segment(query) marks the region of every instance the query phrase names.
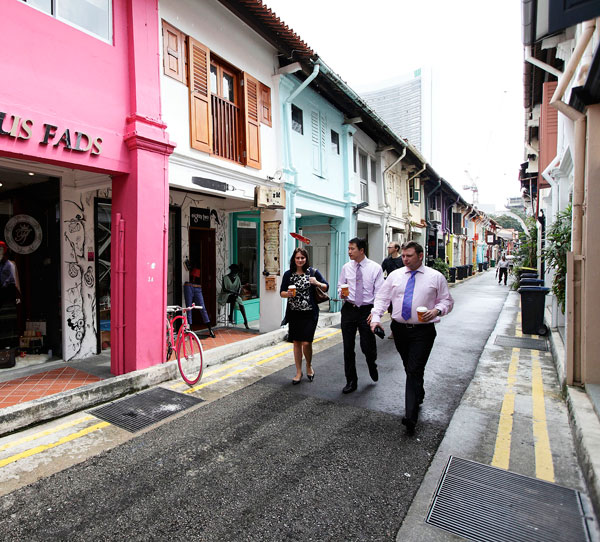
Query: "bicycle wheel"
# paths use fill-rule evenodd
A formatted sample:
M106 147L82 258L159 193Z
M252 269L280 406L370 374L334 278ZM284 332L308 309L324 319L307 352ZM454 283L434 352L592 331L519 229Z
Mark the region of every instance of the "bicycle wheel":
M203 367L203 351L199 338L191 331L183 331L180 339L177 344L177 357L180 374L185 382L189 385L194 385L199 381L202 375Z
M168 319L166 321L166 362L168 362L171 358L173 351L173 346L171 340L170 327L170 323Z

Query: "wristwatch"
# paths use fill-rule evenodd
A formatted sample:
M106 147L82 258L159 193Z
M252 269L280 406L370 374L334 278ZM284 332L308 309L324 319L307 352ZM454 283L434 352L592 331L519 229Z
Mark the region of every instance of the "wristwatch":
M437 309L438 313L438 316L441 317L442 315L442 311L439 309Z

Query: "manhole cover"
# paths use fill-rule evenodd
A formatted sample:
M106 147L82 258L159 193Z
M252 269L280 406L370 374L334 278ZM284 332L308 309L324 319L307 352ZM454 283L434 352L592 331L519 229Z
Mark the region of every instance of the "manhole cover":
M589 541L590 537L580 493L574 490L479 463L451 456L440 481L426 520L430 524L473 541L497 542L514 541Z
M495 339L494 344L501 346L548 351L547 343L545 339L537 339L522 337L517 337L502 335L498 335Z
M152 389L89 411L89 413L99 418L131 432L136 432L151 425L189 408L204 400L175 392L160 387Z

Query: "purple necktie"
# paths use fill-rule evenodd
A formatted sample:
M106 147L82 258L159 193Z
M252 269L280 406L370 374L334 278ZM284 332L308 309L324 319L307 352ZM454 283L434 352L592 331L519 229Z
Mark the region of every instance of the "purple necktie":
M356 274L355 297L354 301L356 306L361 306L363 302L363 280L361 268L360 264L357 264Z
M401 315L404 320L409 320L411 316L412 312L412 300L414 291L416 270L411 272L411 276L409 279L405 288L402 305L402 311Z

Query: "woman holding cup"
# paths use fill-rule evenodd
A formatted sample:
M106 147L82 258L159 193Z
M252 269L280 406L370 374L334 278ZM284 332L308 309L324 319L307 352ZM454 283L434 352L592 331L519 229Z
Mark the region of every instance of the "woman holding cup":
M306 371L308 380L312 382L315 374L312 368L312 344L318 320L319 310L315 297L315 288L318 287L325 291L329 290L329 285L317 268L310 269L308 253L304 248L295 248L290 261L290 269L283 274L280 290L280 297L288 299L285 318L282 324L289 323L289 340L293 342L296 375L292 380L293 385L299 384L302 378L302 360L303 354L306 361Z

